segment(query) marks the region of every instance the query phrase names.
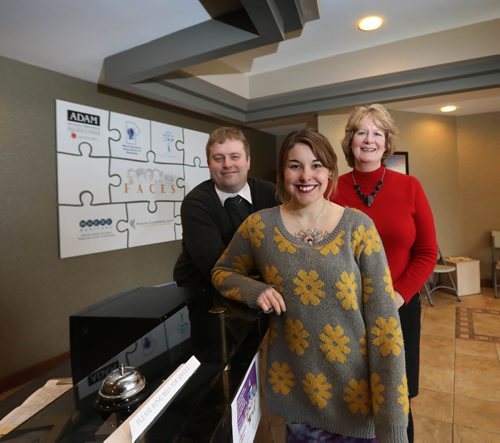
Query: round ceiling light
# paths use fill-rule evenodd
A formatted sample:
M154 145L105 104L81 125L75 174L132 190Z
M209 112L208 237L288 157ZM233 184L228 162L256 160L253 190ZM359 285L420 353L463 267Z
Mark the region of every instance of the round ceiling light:
M383 21L381 17L377 16L367 16L369 17L365 17L358 22L358 28L363 31L372 31L377 29L381 26Z
M447 105L449 106L445 106L441 108L440 107L440 111L445 113L450 112L452 112L456 110L457 108L457 106L453 105Z

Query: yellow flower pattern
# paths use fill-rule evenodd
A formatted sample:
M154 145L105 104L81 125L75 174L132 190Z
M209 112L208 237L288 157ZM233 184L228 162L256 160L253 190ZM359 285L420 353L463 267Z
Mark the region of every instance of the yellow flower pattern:
M367 356L368 354L367 344L367 340L365 336L364 336L359 339L360 350L360 354L364 356Z
M236 272L247 275L252 268L253 266L253 260L251 256L249 255L243 255L241 256L236 256L232 265L233 268Z
M366 235L366 243L364 251L370 257L373 252L380 253L381 249L381 240L375 227L373 226L367 230Z
M346 355L351 353L351 350L348 345L350 341L349 337L344 334L344 330L339 324L334 328L328 324L323 329L324 332L319 335L320 339L323 343L320 345L320 349L324 352L328 361L333 362L345 363L346 359Z
M266 382L270 401L282 403L286 409L289 402L299 402L307 396L311 405L322 414L328 415L339 406L363 422L372 420L371 414L384 415L391 424L393 417L399 424L402 415L409 413L408 387L403 364L403 341L399 319L387 295L395 299L390 271L376 254L383 251L379 234L363 214L355 214L355 223L342 225L342 229L330 237L331 241L314 248L300 247L274 224L274 212L266 210L249 216L236 234L234 245L224 251L212 276L213 284L225 297L252 305L256 302L248 275L256 274L257 268L262 278L254 287L271 285L284 295L288 310L284 316L272 316L267 336L269 346ZM354 251L360 272L349 266L343 258L345 249ZM314 367L301 368L299 362L318 352L322 354ZM375 354L369 376L364 370L357 371ZM316 260L331 260L332 265L315 267ZM349 377L345 380L336 373L340 366ZM365 319L369 324L363 323L360 310L369 314ZM336 315L350 318L343 323ZM375 308L379 312L372 317ZM304 316L295 313L304 311Z
M272 322L269 328L269 329L268 335L269 333L268 341L269 339L268 343L271 344L278 336L277 328L278 326L276 322Z
M232 274L232 272L221 270L216 270L213 275L212 278L215 285L216 286L221 286L224 282L225 279Z
M276 226L273 230L275 234L273 238L278 247L279 251L281 252L285 252L285 251L291 254L293 254L297 251L296 247L291 244L283 235L279 230Z
M386 388L381 383L381 377L376 373L372 373L370 379L371 385L372 405L374 413L377 414L380 408L380 405L384 402L384 398L382 394Z
M308 273L302 269L298 271L298 276L293 279L293 282L296 286L294 293L300 297L300 301L305 305L312 304L310 305L316 306L319 304L321 299L325 296L325 292L321 289L324 285L323 281L319 279L319 274L313 270Z
M343 389L346 394L343 398L346 402L350 411L354 413L358 413L359 412L365 416L369 414L370 410L370 393L368 384L367 380L363 379L356 381L355 379L351 379L348 386Z
M336 286L340 291L336 293L336 297L340 299L342 307L346 310L352 309L354 310L358 310L358 305L356 296L357 284L355 281L355 276L353 272L349 274L342 272L341 276L341 281L336 281Z
M285 326L285 338L288 344L290 350L300 356L305 353L305 348L309 347L309 343L306 338L310 335L304 328L303 323L299 320L294 321L291 319L287 319Z
M228 298L233 300L240 301L241 299L241 297L240 288L233 288L223 292L223 295Z
M398 357L402 353L403 343L402 332L397 319L394 317L390 317L386 320L379 316L376 321L376 326L371 329L371 333L376 337L372 341L373 344L378 347L380 352L384 357L390 354L393 354Z
M363 298L363 302L367 303L370 294L374 291L372 278L368 277L363 277L362 282L363 292L362 290Z
M340 251L340 247L344 245L345 243L344 237L345 235L345 231L341 231L334 239L322 248L320 249L320 253L325 256L329 254L335 255L339 253Z
M255 248L259 248L265 236L263 232L265 225L260 215L259 214L255 214L248 217L243 224L238 230L244 238L249 238L251 243Z
M385 289L385 290L390 296L393 301L397 300L396 299L394 289L392 284L392 280L389 268L387 266L385 269L385 274L383 279L386 284Z
M407 416L409 412L409 402L408 391L407 378L405 374L402 378L402 384L398 386L398 391L401 395L398 398L398 403L402 405L403 411Z
M360 225L357 230L354 231L352 235L353 239L351 243L352 248L355 256L359 256L362 249L366 255L371 256L373 252L379 253L381 250L381 240L375 227L371 226L368 230L362 225Z
M294 376L290 369L289 365L286 363L281 364L277 362L274 362L269 370L269 376L268 381L272 386L273 392L278 393L285 395L289 394L290 390L295 386Z
M326 378L322 373L316 376L310 372L308 372L305 379L302 382L304 389L310 400L312 404L317 406L320 410L327 406L327 399L332 397L331 391L332 385L328 383Z
M264 269L264 276L263 274L264 281L272 285L276 288L278 292L282 292L282 287L283 279L279 274L279 273L278 269L274 266L270 266L266 265Z

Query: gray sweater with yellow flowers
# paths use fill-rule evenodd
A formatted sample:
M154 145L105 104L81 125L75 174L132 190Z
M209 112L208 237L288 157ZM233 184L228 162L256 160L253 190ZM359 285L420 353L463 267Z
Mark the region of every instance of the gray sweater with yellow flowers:
M359 211L346 208L338 226L319 243L310 246L298 240L287 231L282 220L279 207L262 210L248 217L240 227L213 270L212 279L215 286L224 296L256 307L257 296L267 287L273 286L284 296L286 312L271 319L266 367L265 394L267 407L270 413L284 417L287 422L302 423L346 436L369 438L376 436L381 443L407 443L408 401L403 342L390 274L380 238L371 219ZM257 274L262 277L262 282L249 277Z

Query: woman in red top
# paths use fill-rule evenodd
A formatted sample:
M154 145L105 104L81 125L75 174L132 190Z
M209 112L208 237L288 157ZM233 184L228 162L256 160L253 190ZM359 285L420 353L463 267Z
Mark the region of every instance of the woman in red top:
M395 152L394 139L398 131L389 113L382 105L373 104L368 106L357 107L350 116L346 126L342 147L348 164L354 170L339 177L337 191L331 199L338 204L361 210L372 218L381 237L388 261L396 293L404 339L409 393L410 399L418 394L420 331L420 302L419 291L432 272L437 259L437 248L434 222L430 206L420 183L416 178L387 169L384 165L384 160ZM413 443L413 422L410 410L408 433L409 441Z

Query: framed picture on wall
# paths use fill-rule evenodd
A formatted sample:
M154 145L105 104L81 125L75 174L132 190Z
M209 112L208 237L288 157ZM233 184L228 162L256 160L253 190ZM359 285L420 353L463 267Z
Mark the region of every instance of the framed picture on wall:
M396 151L393 155L387 158L385 162L387 168L407 175L409 174L409 167L408 152L402 151Z

